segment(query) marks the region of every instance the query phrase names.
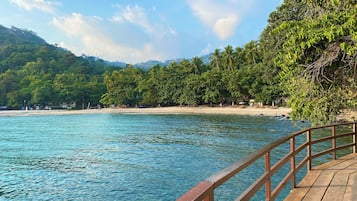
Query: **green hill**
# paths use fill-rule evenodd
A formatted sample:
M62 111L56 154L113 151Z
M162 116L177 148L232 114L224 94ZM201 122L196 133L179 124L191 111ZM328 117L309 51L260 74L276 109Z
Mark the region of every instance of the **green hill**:
M26 30L13 27L10 29L0 25L0 43L1 45L12 44L10 45L17 44L28 44L47 45L46 41L36 35L34 32Z
M106 62L100 59L93 57L78 57L69 51L47 43L33 32L13 27L9 29L0 25L0 106L6 106L9 108L20 108L26 105L35 107L56 106L65 105L69 103L75 103L76 107L82 107L83 104L87 105L90 101L93 104L98 104L101 95L105 90L103 82L103 73L107 70L117 69Z

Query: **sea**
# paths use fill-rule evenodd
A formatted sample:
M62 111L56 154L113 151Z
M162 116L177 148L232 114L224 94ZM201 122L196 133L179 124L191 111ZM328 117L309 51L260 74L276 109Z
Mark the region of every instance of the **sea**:
M258 149L284 136L309 126L305 123L295 123L280 117L224 115L194 115L172 114L168 115L150 114L79 114L67 115L9 116L0 116L0 200L96 200L101 201L124 200L155 200L175 200L198 183ZM264 168L262 160L255 165L215 191L215 200L234 200L249 184ZM252 200L265 200L264 188ZM284 198L290 190L283 191L278 200Z

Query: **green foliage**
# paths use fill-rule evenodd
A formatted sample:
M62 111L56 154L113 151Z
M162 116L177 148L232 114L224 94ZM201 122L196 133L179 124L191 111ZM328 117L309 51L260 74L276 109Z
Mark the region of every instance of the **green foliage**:
M107 92L103 96L100 102L106 105L130 105L132 106L138 104L140 101L138 94L138 90L137 88L142 78L142 71L139 69L131 67L127 67L118 71L113 71L111 74L107 73L104 78L104 82L107 87Z
M263 101L269 104L273 99L270 87L265 87L268 83L265 74L266 69L263 69L261 63L262 57L258 42L252 42L243 48L234 48L228 45L222 52L218 49L209 57L210 63L206 64L199 58L195 57L191 60L184 59L178 63L174 61L167 66L154 66L146 72L137 73L134 69L127 68L106 73L104 77L104 82L107 88L107 92L102 96L101 103L107 105L114 105L118 106L123 105L131 106L138 105L148 106L189 105L214 104L229 104L244 101L255 98L259 101Z
M102 75L105 71L113 68L103 63L103 61L95 59L91 57L77 57L69 51L47 44L44 40L38 37L32 32L15 28L9 29L0 26L0 106L7 106L10 108L20 108L26 105L30 107L39 106L58 106L62 104L75 103L79 107L86 105L90 102L97 105L101 96L105 91Z
M289 97L288 103L293 108L292 117L295 119L306 119L316 124L332 122L335 120L335 116L343 109L356 106L356 100L350 97L355 97L356 91L355 82L356 84L357 47L355 34L357 30L357 6L355 1L311 1L307 0L296 4L304 5L306 10L302 11L306 17L293 20L283 20L280 24L276 24L270 32L271 35L280 36L281 45L281 49L275 51L274 57L275 65L282 69L279 74L281 86Z

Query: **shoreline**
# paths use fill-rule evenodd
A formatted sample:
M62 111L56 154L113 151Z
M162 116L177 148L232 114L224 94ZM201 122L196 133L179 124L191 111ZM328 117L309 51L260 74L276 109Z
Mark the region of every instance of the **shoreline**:
M226 115L237 115L260 116L288 116L291 111L291 108L286 108L282 107L276 108L266 107L268 108L248 107L243 108L241 107L233 107L229 106L223 107L207 107L203 106L191 107L186 107L172 106L170 107L141 108L111 108L95 109L73 110L30 110L26 111L24 110L6 110L0 111L0 116L23 116L46 115L60 115L83 114L210 114L219 115L217 114Z

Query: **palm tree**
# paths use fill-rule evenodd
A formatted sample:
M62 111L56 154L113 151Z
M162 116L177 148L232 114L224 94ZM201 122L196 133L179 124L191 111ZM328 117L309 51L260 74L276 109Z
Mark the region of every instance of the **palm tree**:
M200 74L202 70L202 68L203 62L201 58L197 57L193 57L193 58L190 65L192 70L191 72L195 74Z
M244 56L243 48L239 47L236 47L234 53L234 58L235 64L236 64L238 68L243 64L245 63Z
M228 45L229 46L226 46L222 54L223 58L223 63L225 67L228 71L233 71L234 69L235 64L234 61L234 57L233 50L232 46Z
M259 57L259 43L255 41L250 41L250 42L246 44L244 48L245 52L245 58L246 62L254 64L256 64L260 58Z
M220 69L220 66L222 61L222 57L219 49L215 49L213 53L209 56L210 64L213 67L217 67L215 68Z

